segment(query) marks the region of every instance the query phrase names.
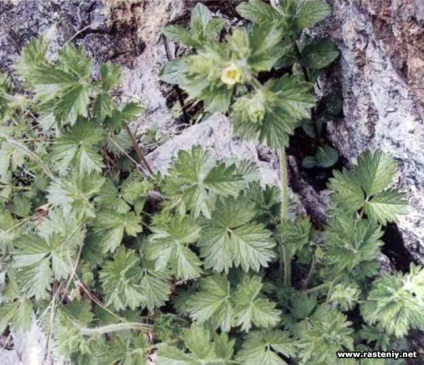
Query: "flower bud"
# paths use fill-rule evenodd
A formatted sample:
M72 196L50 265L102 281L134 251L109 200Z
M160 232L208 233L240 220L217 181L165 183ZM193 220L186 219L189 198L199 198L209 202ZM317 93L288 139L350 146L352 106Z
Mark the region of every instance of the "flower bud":
M258 123L264 118L265 114L265 108L263 98L258 95L258 96L251 99L247 106L247 114L249 115L249 119L254 123Z

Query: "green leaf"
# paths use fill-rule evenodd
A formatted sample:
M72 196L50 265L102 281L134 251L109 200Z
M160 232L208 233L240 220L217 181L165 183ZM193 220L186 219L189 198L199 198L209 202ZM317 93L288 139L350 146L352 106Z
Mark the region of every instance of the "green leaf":
M260 0L251 0L248 2L244 2L236 7L237 12L244 18L255 24L262 25L274 24L279 21L280 15L275 8L268 4L267 4Z
M216 18L211 20L210 20L206 27L206 29L204 33L204 35L208 40L212 40L218 36L224 28L226 23L225 19L222 19Z
M284 221L280 224L278 228L278 232L280 236L281 242L287 250L291 255L299 255L300 251L312 241L312 226L309 216L304 218L298 218L294 221Z
M315 156L306 156L302 161L302 167L307 168L313 168L317 166L318 166L318 162Z
M163 270L168 267L176 278L183 280L193 279L199 277L201 273L201 262L195 253L188 248L189 245L195 242L199 239L200 229L190 217L186 216L172 216L162 221L159 221L151 227L153 233L149 237L149 243L146 249L146 254L149 259L155 261L156 270Z
M177 43L181 43L192 47L196 47L197 46L197 42L193 41L193 39L192 35L190 31L180 26L176 25L172 25L165 27L163 30L163 34L168 38L173 41Z
M122 183L121 188L121 195L124 200L128 203L134 206L134 209L137 214L141 214L145 204L149 197L149 194L153 189L152 183L146 179L142 179L139 172L132 172L128 178Z
M145 109L137 103L134 102L130 102L120 106L120 109L113 108L112 114L104 119L104 126L108 129L116 133L121 131L125 126L127 124L135 121L141 116ZM112 144L110 145L116 150L116 145ZM108 138L117 137L113 135ZM122 143L120 143L121 147L123 147ZM118 152L122 153L119 149Z
M358 157L357 167L354 169L358 180L368 196L371 196L384 190L387 189L392 182L396 173L397 165L394 159L390 156L378 150L374 152L367 151Z
M112 117L114 112L116 108L115 104L112 98L106 93L99 93L94 103L94 107L93 108L94 114L99 122L103 122L107 117Z
M47 295L46 291L50 288L50 284L54 278L58 280L63 279L67 279L72 271L76 254L76 246L72 245L72 239L68 237L64 238L57 234L52 235L46 240L34 234L21 236L15 243L14 258L14 262L13 266L18 269L19 279L23 279L22 284L28 291L25 290L28 296L35 295L37 300L43 298ZM37 292L30 287L34 280L39 280L36 287ZM50 266L51 261L52 270Z
M392 342L391 336L386 333L382 328L376 327L372 327L367 325L363 325L359 333L361 339L366 341L369 344L376 344L377 348L380 348L385 351L388 351Z
M299 357L304 364L315 364L319 365L330 364L337 364L341 361L337 357L337 351L344 351L348 350L352 351L354 347L352 333L351 322L347 321L347 317L343 314L326 304L318 306L313 315L299 324L299 332L297 344L299 351Z
M140 285L144 294L144 300L142 300L141 305L151 311L165 304L171 294L171 287L170 280L171 276L169 272L165 271L158 271L154 269L154 264L143 259L143 271L141 280Z
M50 298L51 294L49 293L51 289L51 284L53 280L53 273L51 268L49 259L45 257L41 259L37 262L33 264L23 266L22 268L18 269L19 281L19 285L22 291L29 297L34 297L37 301Z
M153 188L152 184L148 180L141 178L139 172L132 172L128 178L122 182L121 191L122 198L130 204L134 205L138 200L146 198L148 194Z
M207 42L205 48L195 54L183 57L171 63L170 67L166 66L162 73L162 78L164 81L177 82L180 87L186 91L191 99L196 99L204 101L206 110L210 112L227 112L230 106L233 94L234 84L227 84L222 79L225 70L233 65L230 48L228 44L215 42ZM241 82L241 69L236 69L238 70L236 82Z
M30 199L19 195L14 197L12 201L10 202L9 209L12 213L20 217L25 217L29 216L32 208L31 200Z
M217 195L224 197L237 195L239 191L243 188L244 183L241 175L237 173L235 165L226 166L225 164L217 165L210 155L199 146L195 146L190 151L179 151L177 159L173 161L166 177L163 189L166 194L171 198L170 205L175 206L183 203L183 208L192 213L195 218L202 214L207 217L210 217L214 206Z
M193 9L191 15L190 27L192 31L196 34L201 34L206 28L209 22L212 18L212 15L208 8L204 5L200 3L197 3L195 7Z
M190 31L180 26L176 25L167 26L163 30L164 35L175 42L184 44L190 47L201 49L206 47L209 41L212 41L222 30L225 25L225 19L212 19L212 15L208 8L201 3L197 3L192 12L190 24Z
M48 216L37 226L37 232L40 237L49 242L53 236L58 236L64 239L67 245L74 247L78 247L84 238L85 234L85 222L79 220L74 216L65 214L62 209L52 209L48 212Z
M389 335L393 335L398 338L402 338L409 333L410 329L415 328L421 329L424 328L424 283L424 272L422 268L412 265L410 273L407 274L397 273L393 275L385 275L375 281L366 301L361 306L361 313L368 324L373 325L377 324L381 328Z
M187 82L185 75L189 70L189 67L185 59L183 58L178 58L171 60L161 69L160 74L160 79L165 82L171 84L175 84L179 85L186 84Z
M106 342L102 343L95 355L95 364L104 365L108 365L112 364L117 365L148 365L152 363L149 360L149 342L146 334L141 333L133 336L117 335L114 336ZM87 365L93 362L93 355L90 356Z
M91 124L86 120L82 120L77 123L68 131L62 134L57 140L52 152L52 159L56 169L63 176L72 169L76 169L80 174L94 172L101 172L104 165L101 155L98 153L100 142L104 139L104 135L101 129Z
M14 229L16 222L12 216L10 212L4 211L0 205L0 233L1 241L0 248L3 249L9 245L9 243L13 241L20 233L18 230Z
M138 233L142 232L141 220L140 216L132 212L121 213L110 210L103 210L98 214L94 223L94 232L102 238L100 242L102 246L103 252L114 252L121 244L125 233L130 236L136 237Z
M26 156L24 152L19 148L5 141L2 141L0 151L0 181L4 183L9 183L11 177L11 173L17 170L17 168L23 166L25 162L25 158Z
M104 91L106 92L110 90L114 87L121 81L121 77L122 73L120 67L109 62L107 62L100 67L101 81L102 86Z
M403 215L408 213L408 203L404 194L394 189L390 189L377 194L365 203L364 209L366 213L370 218L379 223L385 225L388 223L396 221L399 215Z
M33 311L31 302L26 298L20 298L14 302L8 303L4 303L0 304L0 332L3 333L9 325L13 331L25 331L29 330L32 323L33 315Z
M228 365L233 364L231 360L234 350L234 340L230 340L226 334L216 335L218 334L211 335L209 330L201 326L193 325L190 329L184 330L182 338L185 345L190 352L188 353L174 347L165 344L159 345L158 360L158 365L213 365L217 364L224 365Z
M224 201L220 200L217 203L216 209L210 220L203 220L201 237L198 245L206 268L211 268L218 272L228 272L231 267L241 267L246 272L249 270L259 271L261 267L267 267L269 262L275 257L273 250L275 243L271 237L271 232L267 231L263 225L254 222L254 218L256 214L254 207L254 203L244 195L241 195L237 198L229 198Z
M91 60L83 50L84 49L77 49L72 43L68 42L60 49L59 54L59 61L61 65L68 72L74 74L77 78L85 80L89 78L91 74Z
M315 295L309 295L302 292L294 292L290 297L290 315L297 320L305 319L310 316L316 307L318 303L317 296Z
M335 177L330 179L329 188L334 192L332 196L333 201L337 204L350 211L354 212L358 210L364 206L365 202L365 195L363 190L354 172L347 171L345 168L342 172L336 171L333 172L334 176Z
M48 43L45 37L33 37L27 45L23 48L19 62L14 66L18 74L23 77L26 78L30 77L31 71L36 67L45 61L46 56L48 49Z
M331 7L323 1L319 0L299 0L298 3L296 21L297 30L301 30L312 26L321 21L331 14Z
M146 299L141 286L141 281L142 273L140 263L140 259L133 250L127 250L121 246L116 252L113 257L113 261L107 261L100 273L100 278L106 299L106 305L110 305L117 310L122 310L127 308L134 309L141 305Z
M380 249L383 244L381 240L383 233L380 227L373 222L365 219L359 220L342 214L338 214L332 218L324 234L326 245L328 249L326 257L331 263L331 273L339 273L344 270L358 277L375 275L378 265L376 260L380 254Z
M331 288L331 292L328 298L328 302L331 303L342 311L346 311L353 310L357 303L359 302L360 298L361 291L357 284L344 285L342 284L338 284Z
M211 192L217 195L223 196L223 197L235 195L239 191L241 187L241 178L242 174L240 174L235 165L228 166L224 163L215 166L210 170L206 176L203 181L204 186Z
M235 325L240 326L243 331L249 332L250 328L254 325L258 327L265 328L276 326L280 320L280 316L281 312L275 308L275 303L270 302L268 299L262 298L259 295L263 285L260 277L254 276L253 278L245 277L237 289L233 297L235 318Z
M71 302L63 306L62 309L64 312L75 320L79 322L79 324L86 326L91 323L94 317L94 313L91 310L91 303L86 300L76 300L76 299Z
M234 311L230 299L231 298L230 287L226 277L221 275L214 275L214 276L203 278L200 283L200 291L190 297L189 301L186 304L186 309L192 319L200 324L208 323L214 328L219 328L224 332L229 332L234 322Z
M296 121L310 117L310 108L314 105L312 94L310 93L311 85L303 82L294 76L286 77L268 82L262 90L253 92L237 99L233 106L232 116L234 120L234 132L247 139L257 139L272 148L284 148L288 145L289 137L298 125Z
M255 365L259 364L264 365L287 365L287 362L280 357L279 354L287 358L294 357L296 353L295 340L289 337L289 332L277 331L268 331L264 332L254 331L256 332L251 332L243 343L242 349L237 356L237 360L244 365Z
M324 145L324 146L319 148L316 154L316 159L319 165L324 168L328 168L332 166L338 162L339 156L338 151L334 148L328 145Z
M250 277L245 276L235 290L231 290L231 284L225 276L217 275L201 279L199 291L189 297L185 302L184 309L193 320L201 324L207 324L216 329L218 328L227 333L233 326L241 326L242 330L248 332L252 326L267 328L274 326L280 321L280 311L275 308L275 304L262 297L260 293L263 285L260 277L256 276Z
M71 125L75 124L79 116L88 117L88 108L90 100L90 91L89 87L82 84L75 84L69 88L61 94L59 100L55 106L54 113L57 119L61 122L68 121Z
M266 26L255 26L248 30L244 27L236 28L231 35L227 38L228 44L235 57L239 59L241 64L245 63L244 68L233 63L232 66L239 67L239 71L243 74L242 78L248 80L256 75L257 72L266 71L270 71L283 54L286 46L281 42L282 34L280 29L271 24Z
M340 53L337 47L331 40L327 39L318 39L320 40L315 40L311 43L307 44L302 51L302 57L301 62L302 66L312 69L321 69L326 67L336 60Z
M135 102L130 102L125 104L122 108L120 112L121 113L121 117L125 122L130 123L135 121L144 113L145 109L139 104Z
M71 215L75 214L77 218L91 217L95 217L95 208L92 199L98 193L106 180L93 173L89 175L85 174L83 176L74 173L67 177L53 181L48 188L48 200L54 206L61 207L67 215Z

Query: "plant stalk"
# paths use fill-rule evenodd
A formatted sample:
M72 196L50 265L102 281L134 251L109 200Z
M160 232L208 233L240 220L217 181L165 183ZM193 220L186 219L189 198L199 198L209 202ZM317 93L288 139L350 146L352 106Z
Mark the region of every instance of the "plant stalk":
M328 283L324 283L317 286L303 291L303 293L308 294L319 291L326 288L331 286L333 284L330 282L326 282Z
M84 336L99 335L116 332L120 331L133 330L151 330L151 326L145 324L133 322L126 322L120 323L112 324L94 328L80 328L80 333Z
M281 183L281 222L287 221L288 217L288 204L289 206L288 199L289 192L288 185L288 177L287 162L287 158L285 149L281 149L279 156L280 161Z
M126 130L131 139L133 147L136 152L140 162L144 165L150 174L151 175L155 174L154 173L150 165L146 159L132 132L130 128L127 123L124 123L125 130Z
M280 161L281 183L281 223L287 221L288 217L288 207L289 205L288 200L289 196L288 181L287 158L285 149L281 149L279 156ZM283 278L283 284L286 286L291 284L291 264L292 256L287 250L284 246L284 243L280 241L280 273Z

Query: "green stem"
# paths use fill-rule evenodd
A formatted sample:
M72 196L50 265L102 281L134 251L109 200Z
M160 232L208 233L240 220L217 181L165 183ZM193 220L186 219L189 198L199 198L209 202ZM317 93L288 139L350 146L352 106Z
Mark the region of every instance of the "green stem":
M283 282L284 286L290 286L291 284L291 267L292 255L288 253L286 248L282 244L280 245L281 249L282 259L284 269Z
M261 90L263 88L262 85L256 78L252 77L250 84L257 90Z
M280 160L281 182L281 222L287 221L288 217L288 201L289 195L288 182L287 159L286 153L285 149L282 149L279 156ZM284 243L280 241L280 273L283 278L283 284L286 286L291 284L291 264L292 256L287 250L284 246ZM283 267L284 269L284 275L283 272Z
M112 324L94 328L80 328L80 332L82 336L100 335L114 332L130 330L151 330L151 326L142 323L132 322L126 322L120 323Z
M331 286L333 284L330 282L326 282L328 283L324 283L312 288L308 289L304 291L303 292L303 293L308 294L318 291L319 291L323 289Z
M288 218L288 197L289 193L288 184L287 158L285 149L281 149L279 157L280 161L281 183L281 220L282 222L287 220Z

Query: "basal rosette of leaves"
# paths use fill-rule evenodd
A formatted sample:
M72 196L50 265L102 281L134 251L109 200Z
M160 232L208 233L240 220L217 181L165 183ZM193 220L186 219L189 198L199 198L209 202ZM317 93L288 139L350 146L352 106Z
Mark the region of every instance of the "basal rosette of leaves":
M153 173L128 126L143 112L141 106L119 98L120 69L109 63L97 69L83 51L67 43L53 60L47 57L48 44L41 38L27 44L16 67L17 86L6 75L0 78L0 332L27 330L35 319L46 337L50 357L68 359L72 364L125 365L151 364L168 365L263 364L338 365L337 350L389 350L395 341L402 341L412 329L424 327L424 269L413 265L408 273L383 274L378 264L383 226L407 212L406 196L392 187L397 163L379 151L363 153L353 168L335 173L329 185L332 191L328 222L323 232L315 230L309 218L292 215L282 219L279 188L259 184L256 167L244 161L217 161L199 146L177 153L165 175ZM256 54L242 46L264 35L260 29L234 31L227 44L211 49L229 58L221 70L209 70L215 87L236 88L251 81L253 87L234 101L232 113L239 115L245 135L261 134L263 124L280 125L288 135L290 127L274 118L271 111L297 119L304 115L310 88L297 76L289 76L255 87L254 74L271 66L259 49ZM254 24L259 16L277 17L272 32L286 31L289 23L296 31L315 22L299 16L308 12L318 21L329 8L316 1L285 2L277 13L268 5L253 0L242 11ZM203 6L196 6L189 31L172 30L189 45L198 47L211 39L223 28L223 21L211 18ZM283 10L295 17L281 23L280 15ZM251 66L240 68L240 58L251 60ZM252 6L265 12L252 11L252 20L245 13ZM352 360L346 364L364 364ZM280 100L275 94L288 96Z

